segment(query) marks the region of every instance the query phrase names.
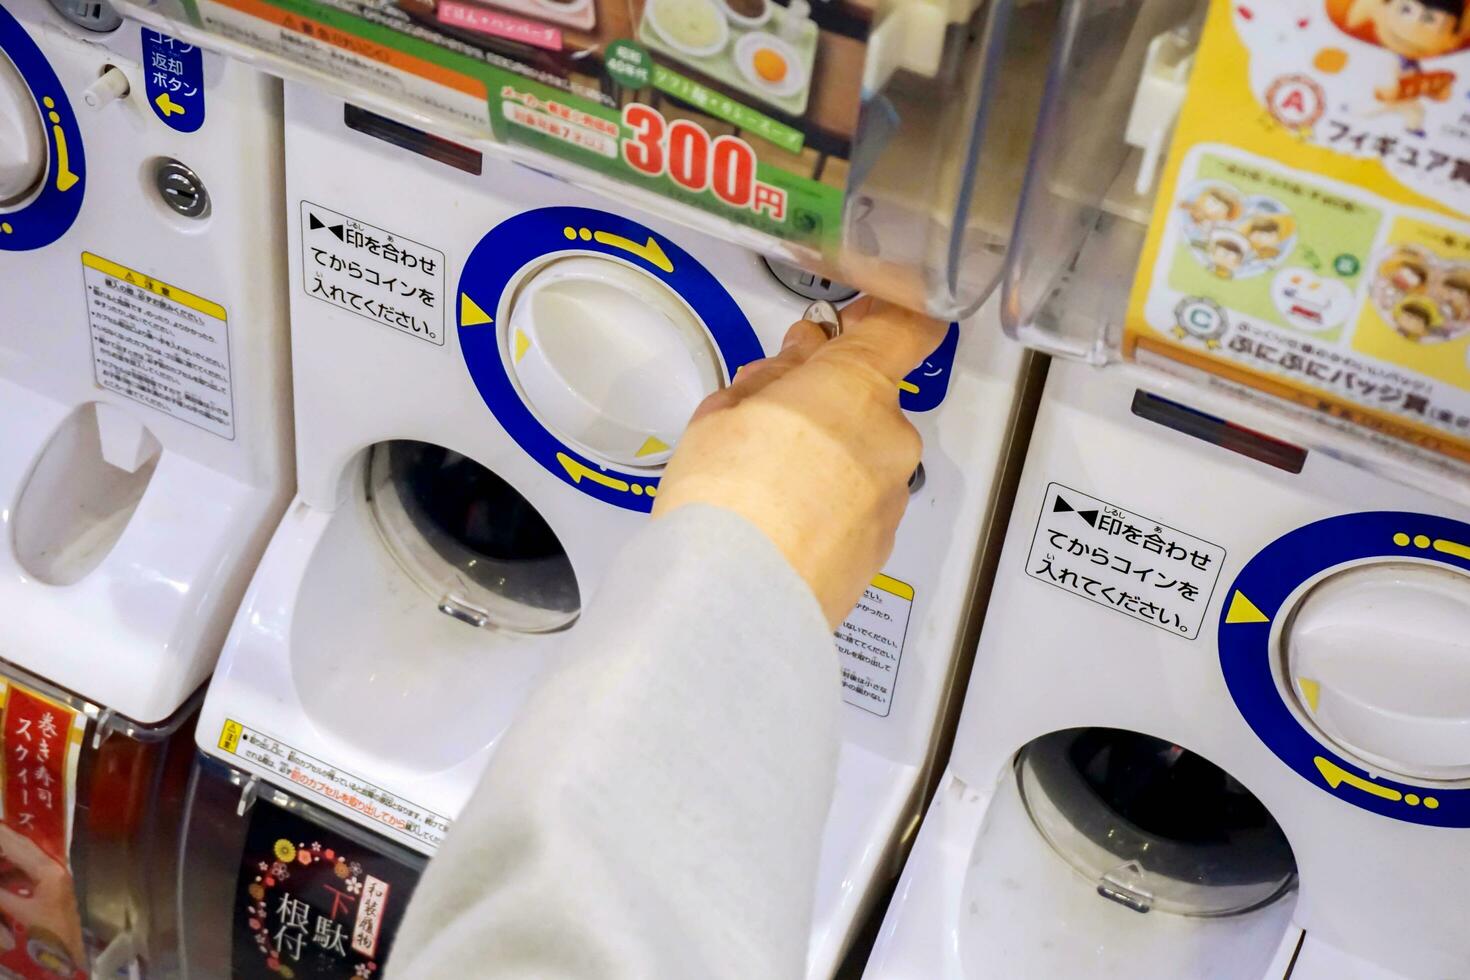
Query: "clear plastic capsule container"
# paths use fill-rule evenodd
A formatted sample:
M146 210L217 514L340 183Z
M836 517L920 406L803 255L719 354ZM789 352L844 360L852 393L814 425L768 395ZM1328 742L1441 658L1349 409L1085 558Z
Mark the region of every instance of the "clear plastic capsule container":
M1053 0L217 0L123 0L122 10L161 30L234 54L280 75L324 87L353 104L354 119L388 139L403 138L402 122L429 134L409 136L452 166L465 163L464 145L496 144L517 160L831 278L949 319L960 319L979 306L999 280L1064 3Z
M1470 138L1460 116L1470 93L1470 24L1433 4L1299 0L1229 3L1218 0L1073 0L1064 5L1005 273L1003 317L1009 332L1035 348L1100 364L1125 358L1272 403L1303 443L1352 457L1388 454L1415 474L1428 466L1462 487L1470 453Z

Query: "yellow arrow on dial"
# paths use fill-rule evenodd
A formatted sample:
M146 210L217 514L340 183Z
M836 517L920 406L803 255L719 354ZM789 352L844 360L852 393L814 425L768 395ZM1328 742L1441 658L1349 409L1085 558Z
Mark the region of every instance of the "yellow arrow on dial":
M642 445L635 455L641 457L658 453L664 452L670 449L670 446L655 436L649 436Z
M1314 757L1314 763L1323 776L1330 788L1336 789L1341 785L1345 784L1381 798L1397 802L1403 798L1403 794L1393 788L1377 784L1357 776L1343 769L1324 757Z
M492 318L466 293L461 293L460 300L460 318L461 326L471 326L489 324L493 322Z
M564 453L558 452L555 457L571 478L574 484L580 483L583 478L615 490L626 492L630 490L630 485L626 482L606 475L588 467Z
M673 273L673 264L656 240L650 236L643 246L625 237L597 230L592 236L596 241L607 246L627 251L644 259L667 273Z
M1269 622L1269 618L1241 592L1237 590L1233 594L1225 619L1226 624L1262 623Z
M1412 808L1422 804L1426 809L1433 810L1439 808L1440 802L1436 797L1428 796L1421 797L1413 793L1403 793L1390 787L1380 785L1350 773L1323 757L1319 756L1313 758L1315 765L1331 789L1336 789L1342 785L1348 785L1374 796L1393 802L1403 802Z
M1303 697L1312 713L1317 712L1320 701L1320 682L1311 679L1299 677L1297 683Z

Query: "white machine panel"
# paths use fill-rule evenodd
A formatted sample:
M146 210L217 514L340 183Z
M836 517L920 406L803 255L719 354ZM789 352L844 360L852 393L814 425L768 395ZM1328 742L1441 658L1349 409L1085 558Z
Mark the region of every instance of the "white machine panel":
M556 178L399 126L319 92L287 85L287 147L299 491L268 550L230 635L201 719L199 745L239 774L296 796L420 854L433 853L556 642L605 577L609 562L650 511L661 473L692 408L744 364L773 351L810 302L781 284L756 254L596 197ZM952 327L944 343L901 386L901 400L927 441L924 462L891 560L837 636L846 708L837 793L825 839L810 974L830 974L886 874L927 767L1004 466L1008 459L1026 357L991 322ZM447 326L439 340L410 325L436 324L441 309Z
M1265 409L1136 368L1057 364L1051 369L948 771L926 818L867 970L868 977L1088 976L1275 978L1289 975L1278 950L1306 936L1294 976L1454 977L1470 959L1458 911L1470 900L1462 870L1470 821L1459 733L1470 581L1470 512L1460 487L1427 468L1413 488L1384 479L1373 464L1296 448L1293 424ZM1096 546L1101 527L1118 539L1154 533L1218 560L1220 588L1198 592L1205 627L1195 636L1139 620L1094 594L1110 587ZM1058 485L1117 506L1056 508ZM1132 531L1109 520L1124 511L1151 518ZM1049 563L1070 589L1035 572ZM1189 540L1212 541L1219 551L1195 549ZM1057 531L1036 548L1037 527ZM1166 542L1149 568L1168 558Z

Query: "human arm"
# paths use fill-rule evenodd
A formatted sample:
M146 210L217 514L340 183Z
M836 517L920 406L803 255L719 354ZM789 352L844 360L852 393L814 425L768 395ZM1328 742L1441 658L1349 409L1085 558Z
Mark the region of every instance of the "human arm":
M828 344L813 323L794 326L780 355L751 365L696 413L661 483L654 519L628 546L562 648L563 663L531 698L500 743L483 779L424 878L397 940L389 976L764 977L799 975L803 969L815 876L837 749L839 674L830 634L886 559L906 498L906 481L920 455L917 435L898 410L896 381L939 342L936 324L866 302L848 309L849 333Z

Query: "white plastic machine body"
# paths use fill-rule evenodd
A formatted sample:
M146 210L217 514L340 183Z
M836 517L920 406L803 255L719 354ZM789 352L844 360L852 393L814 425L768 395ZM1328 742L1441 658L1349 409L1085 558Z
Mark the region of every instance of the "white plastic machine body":
M810 302L779 284L757 255L596 197L550 176L427 137L313 90L288 84L286 97L293 354L300 490L269 547L235 621L203 710L198 742L206 754L406 847L429 855L467 797L525 693L542 671L552 637L595 592L617 550L643 525L660 470L694 405L745 361L772 350ZM891 873L894 845L911 818L941 713L1012 434L1025 358L992 325L960 328L953 365L929 366L933 382L912 376L904 395L936 402L911 416L926 438L924 465L883 581L885 609L908 626L890 639L897 682L847 692L838 787L824 844L810 975L830 975L878 884ZM533 514L491 514L505 526L541 519L562 550L534 573L526 562L482 588L470 582L484 555L454 573L420 532L426 525L380 476L397 465L396 449L428 443L461 455ZM396 267L382 258L384 241L414 254L393 302L380 285ZM383 304L412 315L382 323ZM517 583L546 572L541 591Z
M177 966L177 843L192 747L188 726L238 603L293 487L282 207L280 84L242 65L155 35L98 3L75 4L69 20L43 0L8 0L0 12L0 440L0 609L0 669L10 692L34 692L74 721L80 750L58 769L61 831L46 852L66 864L82 930L82 949L66 949L65 967L44 959L45 927L6 910L7 969L93 970L97 976L169 976ZM7 778L25 778L23 734L6 726ZM3 818L11 829L27 827L26 793L7 788ZM178 78L179 89L158 88L160 76Z
M140 723L158 722L174 713L207 678L254 564L289 497L292 468L282 235L279 82L205 51L201 60L203 126L185 133L164 125L147 98L143 29L133 21L96 34L66 22L43 0L6 2L5 51L0 58L0 269L5 291L0 321L0 497L0 605L7 610L0 650L5 660ZM188 218L167 205L156 186L155 169L168 160L185 165L209 195L204 215ZM212 366L213 408L182 396L206 359Z
M1054 363L1042 401L952 755L904 872L865 975L871 978L1046 977L1378 978L1459 976L1470 959L1461 913L1470 900L1464 823L1466 690L1470 604L1470 513L1462 486L1430 469L1412 486L1378 476L1388 461L1353 457L1362 447L1344 443L1341 456L1310 450L1299 473L1281 469L1139 415L1158 396L1286 443L1301 444L1316 430L1235 397L1133 367ZM1018 752L1043 735L1084 726L1144 733L1210 760L1246 789L1279 824L1294 858L1298 884L1263 894L1263 903L1226 915L1185 915L1148 907L1150 878L1118 857L1114 875L1081 874L1037 828L1047 824L1045 801L1027 801ZM1132 618L1073 581L1049 579L1047 567L1093 568L1070 541L1113 544L1055 501L1068 495L1101 501L1220 548L1222 561L1193 640ZM1242 849L1198 873L1218 883L1249 879L1253 855Z

